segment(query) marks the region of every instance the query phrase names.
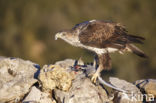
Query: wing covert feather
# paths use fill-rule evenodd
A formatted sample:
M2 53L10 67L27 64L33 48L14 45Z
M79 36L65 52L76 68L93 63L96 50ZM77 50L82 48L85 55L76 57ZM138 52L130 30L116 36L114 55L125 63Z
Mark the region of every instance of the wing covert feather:
M90 22L86 25L85 29L81 30L80 34L79 35L79 39L82 44L89 46L100 48L105 48L110 47L120 49L122 49L126 47L126 44L137 43L144 43L141 41L145 39L144 38L139 36L136 36L128 34L128 33L124 27L125 26L120 25L119 23L100 21L96 21L94 22Z
M116 40L120 41L121 36L120 33L115 33L115 31L117 24L112 22L96 22L94 23L95 22L88 24L86 29L82 31L79 35L79 39L81 42L82 43L86 45L100 48L104 48L109 46L118 47L116 48L120 47L124 47L123 46L118 44L119 45L112 43L116 41ZM124 28L123 30L125 30Z

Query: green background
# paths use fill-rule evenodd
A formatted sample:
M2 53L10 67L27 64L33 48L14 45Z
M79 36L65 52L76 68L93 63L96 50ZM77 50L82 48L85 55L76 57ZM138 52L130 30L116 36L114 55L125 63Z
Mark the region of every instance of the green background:
M138 79L156 78L156 45L156 36L155 32L156 28L156 0L0 0L0 56L18 57L35 62L41 65L48 64L52 64L57 61L62 60L67 58L78 59L80 56L86 62L92 62L93 54L87 51L80 48L73 47L61 40L54 41L54 37L55 33L59 31L64 29L68 29L72 28L76 24L85 21L94 19L105 20L111 20L116 22L120 22L121 24L125 25L130 34L134 34L140 36L146 37L145 44L141 45L136 45L144 51L150 57L147 59L143 59L135 55L130 53L126 53L122 55L118 53L111 54L113 66L111 71L106 71L103 73L106 78L110 76L116 76L123 79L130 81L134 81Z

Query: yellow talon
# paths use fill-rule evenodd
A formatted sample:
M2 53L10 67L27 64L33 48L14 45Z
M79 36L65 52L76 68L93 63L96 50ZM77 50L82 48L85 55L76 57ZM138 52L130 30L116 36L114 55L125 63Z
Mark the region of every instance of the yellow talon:
M94 83L96 83L96 81L99 75L100 74L96 73L92 76L91 81Z

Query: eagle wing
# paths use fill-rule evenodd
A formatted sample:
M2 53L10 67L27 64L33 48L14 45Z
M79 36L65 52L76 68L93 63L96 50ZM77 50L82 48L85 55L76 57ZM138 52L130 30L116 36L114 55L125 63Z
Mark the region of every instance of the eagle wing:
M144 38L138 36L128 35L126 29L121 25L117 23L112 22L98 21L94 21L92 22L88 22L88 24L83 25L83 28L85 28L85 29L81 29L79 35L79 39L82 44L89 46L100 48L105 48L110 47L120 49L125 48L126 44L129 43L142 43L141 39L142 41Z

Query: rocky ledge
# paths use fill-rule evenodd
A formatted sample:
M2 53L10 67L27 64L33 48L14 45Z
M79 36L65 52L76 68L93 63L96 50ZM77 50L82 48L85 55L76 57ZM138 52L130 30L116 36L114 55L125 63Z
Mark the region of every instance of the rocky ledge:
M89 64L85 65L82 60L76 61L77 60L68 59L61 61L54 63L56 64L44 65L41 69L38 64L28 61L17 58L10 58L0 57L0 103L57 103L147 103L152 103L156 102L155 100L156 96L156 80L152 79L138 80L134 83L130 83L124 80L114 77L110 77L108 82L106 82L100 77L96 84L93 84L90 79L90 78L95 71L94 65ZM112 88L108 90L104 87Z

